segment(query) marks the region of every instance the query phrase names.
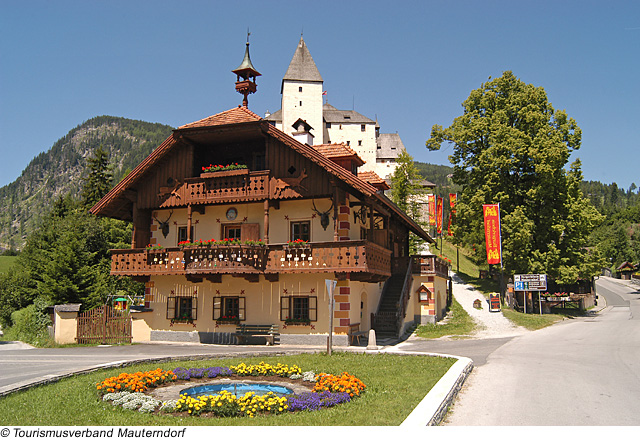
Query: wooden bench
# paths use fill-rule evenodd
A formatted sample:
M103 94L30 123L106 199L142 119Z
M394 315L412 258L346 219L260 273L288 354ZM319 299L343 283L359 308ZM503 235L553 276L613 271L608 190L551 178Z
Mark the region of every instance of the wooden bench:
M275 336L279 336L278 326L273 324L266 324L262 325L258 324L242 324L237 326L235 336L240 344L246 342L247 338L254 337L261 337L266 339L267 345L275 345Z
M360 323L349 324L349 331L348 335L349 339L349 343L350 345L354 345L354 341L357 341L357 344L360 345L360 338L368 334L368 332L359 330Z

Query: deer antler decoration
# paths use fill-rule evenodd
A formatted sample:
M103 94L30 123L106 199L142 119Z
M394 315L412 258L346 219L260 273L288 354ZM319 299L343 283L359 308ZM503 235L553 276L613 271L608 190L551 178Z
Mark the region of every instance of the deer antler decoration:
M158 219L156 215L154 213L153 217L158 223L160 225L160 229L164 237L165 238L166 238L169 232L169 221L172 215L173 211L172 209L169 216L166 220L162 221Z
M330 222L329 214L331 210L332 210L334 205L333 200L331 201L331 205L329 209L326 211L322 212L318 210L315 204L315 202L312 198L313 207L313 211L315 211L320 217L320 223L324 230L326 230Z

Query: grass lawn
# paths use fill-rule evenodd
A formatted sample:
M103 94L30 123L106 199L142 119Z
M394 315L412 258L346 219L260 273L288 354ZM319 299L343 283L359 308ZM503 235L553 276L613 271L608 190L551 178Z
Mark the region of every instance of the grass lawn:
M183 362L143 364L125 368L111 369L73 377L51 384L12 394L0 399L0 426L30 425L45 426L91 426L95 425L118 426L144 425L149 426L190 426L194 425L209 426L367 426L398 426L454 363L455 359L421 356L407 356L384 354L362 354L335 352L331 357L324 354L304 354L288 356L214 359ZM125 372L145 371L158 368L171 369L180 366L188 367L225 366L236 365L242 362L254 364L260 361L300 366L302 370L340 374L345 371L354 375L365 383L367 388L363 395L349 403L318 411L289 413L275 416L258 416L254 418L205 418L147 414L121 408L99 400L95 387L97 383L108 377Z
M537 330L553 324L563 319L563 315L559 314L526 314L507 308L503 308L502 311L503 315L515 324L531 330Z
M454 298L451 307L451 316L445 323L421 325L416 329L416 335L423 338L433 339L445 336L465 336L470 334L476 329L476 323L471 317Z
M5 273L14 265L17 260L18 256L0 256L0 273Z

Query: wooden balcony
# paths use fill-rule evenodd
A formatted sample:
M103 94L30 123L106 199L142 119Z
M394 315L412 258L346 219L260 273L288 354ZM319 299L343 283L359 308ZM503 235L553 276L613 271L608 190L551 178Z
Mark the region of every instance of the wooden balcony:
M202 173L200 177L188 178L184 183L168 194L166 200L162 201L161 207L185 206L189 204L209 204L225 202L243 202L267 199L269 192L269 170L259 171L244 170L223 171L211 173Z
M143 277L153 275L183 275L209 278L227 274L243 276L265 275L271 277L277 274L327 273L350 274L350 279L368 281L381 281L391 276L391 251L371 242L365 241L351 241L347 242L333 242L311 243L303 247L292 247L274 244L265 246L197 246L156 250L134 249L112 250L111 275Z
M412 268L415 275L431 275L444 278L448 278L448 264L444 261L434 255L430 255L426 256L412 256L413 262Z

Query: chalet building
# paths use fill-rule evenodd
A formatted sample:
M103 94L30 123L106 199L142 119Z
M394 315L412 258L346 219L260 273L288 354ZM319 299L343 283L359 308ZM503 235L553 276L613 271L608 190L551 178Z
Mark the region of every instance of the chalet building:
M294 125L301 119L313 130L313 142L320 144L343 143L355 150L364 162L360 171L371 171L388 180L395 170L397 155L406 149L397 133L380 133L380 127L377 120L373 120L353 110L341 110L323 101L323 79L302 36L282 81L281 92L282 96L281 109L265 115L265 119L287 134L292 134L298 130Z
M184 341L234 344L237 324L278 325L281 343L326 343L331 318L326 280L336 281L333 317L334 344L347 345L354 331L366 332L373 327L379 336L396 336L415 322L434 322L442 317L446 304L448 266L434 256L409 256L409 233L433 243L431 237L383 194L387 183L373 172L357 173L365 161L347 144L309 145L310 124L301 117L292 122L297 134L288 134L248 109L248 95L256 91L255 78L260 75L251 64L247 47L244 62L233 72L237 74L236 90L244 96L243 105L179 127L141 163L90 210L93 214L133 222L131 249L112 250L111 275L126 276L145 283L144 308L134 315L133 341Z

